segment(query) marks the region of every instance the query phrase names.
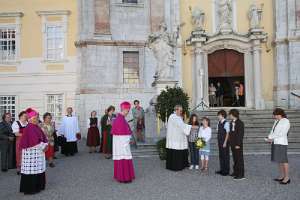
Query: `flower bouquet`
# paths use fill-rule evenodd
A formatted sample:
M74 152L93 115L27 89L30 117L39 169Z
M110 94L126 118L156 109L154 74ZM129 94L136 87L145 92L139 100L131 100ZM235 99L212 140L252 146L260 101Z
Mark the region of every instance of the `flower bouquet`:
M196 144L196 148L199 149L201 149L205 147L206 143L204 139L202 138L198 138L195 143Z

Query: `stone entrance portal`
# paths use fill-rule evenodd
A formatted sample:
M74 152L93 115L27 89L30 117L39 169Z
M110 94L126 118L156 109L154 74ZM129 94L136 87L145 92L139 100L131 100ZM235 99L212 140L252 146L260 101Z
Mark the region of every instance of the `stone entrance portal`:
M214 102L210 102L211 106L216 107L226 107L237 106L241 107L245 106L244 96L245 92L243 87L245 82L244 58L244 54L234 50L228 49L222 49L214 52L208 55L208 77L209 85L213 84L217 89L216 95L217 96ZM243 94L240 98L236 98L235 91L238 86Z

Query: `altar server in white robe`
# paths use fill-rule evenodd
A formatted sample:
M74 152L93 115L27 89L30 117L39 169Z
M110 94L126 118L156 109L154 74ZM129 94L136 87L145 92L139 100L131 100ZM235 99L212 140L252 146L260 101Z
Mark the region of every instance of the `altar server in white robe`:
M58 133L66 138L66 143L63 145L62 146L61 153L67 156L72 156L78 152L77 144L77 140L81 139L80 138L80 131L77 117L72 115L73 111L74 110L70 107L68 107L67 110L67 115L63 117Z
M176 106L175 107L175 113L171 114L168 120L167 130L166 143L167 158L166 159L166 169L172 170L175 171L183 170L185 168L189 166L188 159L188 144L187 137L190 133L191 127L191 125L185 124L182 117L183 110L182 106L178 105Z

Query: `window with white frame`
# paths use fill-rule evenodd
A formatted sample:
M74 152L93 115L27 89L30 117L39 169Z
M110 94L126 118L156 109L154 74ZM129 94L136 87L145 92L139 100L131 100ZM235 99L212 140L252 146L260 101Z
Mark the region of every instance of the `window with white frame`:
M14 96L0 96L0 111L1 115L7 112L10 113L11 113L12 119L15 120L16 114L16 97Z
M64 34L64 28L62 25L56 24L47 24L46 27L46 40L45 38L46 46L46 60L52 61L56 61L63 60L64 58L65 41Z
M46 111L50 113L51 113L52 117L56 124L59 124L61 121L63 113L63 95L61 94L50 94L48 95L47 96L47 100Z
M135 84L139 83L139 52L137 51L124 51L123 54L123 83L128 84Z
M16 59L16 28L10 27L1 27L0 25L0 61L3 62L15 61Z

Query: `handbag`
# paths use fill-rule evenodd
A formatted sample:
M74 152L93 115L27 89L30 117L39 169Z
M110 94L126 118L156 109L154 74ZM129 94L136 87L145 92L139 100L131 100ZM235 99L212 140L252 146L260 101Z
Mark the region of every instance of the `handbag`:
M82 134L78 133L76 135L77 140L81 140L81 135Z
M63 146L66 142L66 138L63 136L58 136L57 138L57 142L58 146Z

